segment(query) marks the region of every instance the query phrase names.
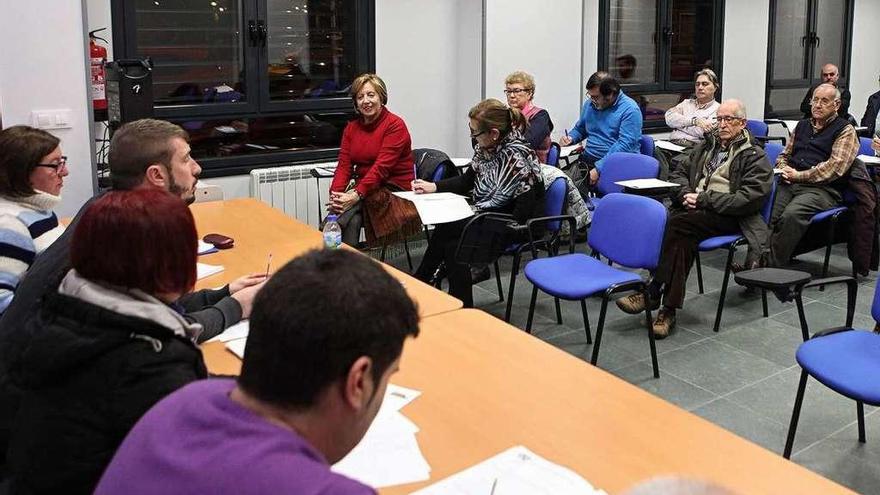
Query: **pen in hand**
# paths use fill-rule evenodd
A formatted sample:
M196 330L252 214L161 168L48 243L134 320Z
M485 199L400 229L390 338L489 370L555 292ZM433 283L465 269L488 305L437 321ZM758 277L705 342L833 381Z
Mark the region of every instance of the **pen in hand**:
M265 275L266 278L268 278L272 259L272 255L273 254L269 253L268 257L266 270Z

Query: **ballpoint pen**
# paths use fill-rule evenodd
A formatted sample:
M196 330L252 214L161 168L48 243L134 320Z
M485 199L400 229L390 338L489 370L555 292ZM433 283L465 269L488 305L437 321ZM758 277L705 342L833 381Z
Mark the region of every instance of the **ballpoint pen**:
M272 257L272 253L269 253L268 257L266 270L265 277L268 278L271 264Z

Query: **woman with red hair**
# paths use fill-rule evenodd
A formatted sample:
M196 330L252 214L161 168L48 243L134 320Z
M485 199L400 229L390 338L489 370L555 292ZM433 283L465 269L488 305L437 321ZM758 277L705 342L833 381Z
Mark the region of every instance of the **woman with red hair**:
M74 229L70 253L72 266L56 292L47 296L33 328L25 329L35 337L22 358L23 400L16 420L8 458L11 469L11 493L91 493L106 465L131 427L154 403L183 385L208 375L200 352L194 343L202 327L185 319L175 301L193 289L196 279L197 234L192 214L181 199L156 188L109 192L93 202Z

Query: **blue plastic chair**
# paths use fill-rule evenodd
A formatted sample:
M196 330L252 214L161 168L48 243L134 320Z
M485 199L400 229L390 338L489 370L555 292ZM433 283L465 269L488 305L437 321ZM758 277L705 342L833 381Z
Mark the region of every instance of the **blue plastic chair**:
M836 392L857 402L858 442L865 443L864 404L880 406L880 382L876 378L880 373L880 335L871 331L852 328L858 284L854 278L845 276L813 281L809 285L846 283L848 288L848 301L845 327L831 329L816 333L811 338L800 345L796 353L796 359L802 370L783 455L786 459L790 458L808 378L809 375ZM880 280L875 288L871 314L876 322L880 322Z
M623 187L614 183L618 181L648 178L656 178L659 172L659 162L652 156L621 152L616 152L605 156L604 165L596 187L599 198L611 193L623 192Z
M751 135L758 141L763 144L768 142L778 140L785 146L786 140L784 137L769 137L769 127L766 122L758 120L747 120L746 127Z
M731 271L730 266L737 248L746 243L745 237L740 234L734 234L711 237L700 242L695 257L695 262L698 280L698 290L700 294L704 293L700 256L699 253L723 248L728 250L728 255L725 265L725 269L713 328L713 332L719 332L721 319ZM761 209L761 215L765 222L769 224L776 191L776 182L775 177L771 182L771 190ZM769 316L766 298L766 292L762 292L763 312L765 317Z
M642 135L640 139L640 154L653 157L655 145L654 140L651 136L646 135Z
M547 157L547 164L558 168L559 163L560 149L560 145L555 142L551 142Z
M784 146L778 143L769 142L765 144L764 150L768 160L771 166L775 166L776 161L780 153L784 150Z
M545 217L531 219L532 225L542 221L546 223L546 234L544 238L535 241L535 249L541 249L552 255L556 254L558 250L559 235L562 223L561 218L565 210L567 202L568 186L567 181L561 177L554 180L547 190L545 198ZM510 278L505 315L505 321L509 322L512 310L512 303L516 280L520 268L522 252L533 247L531 243L520 243L508 247L504 254L513 256L513 260ZM500 268L497 259L494 264L496 280L500 296L501 290ZM557 321L561 324L561 311L557 298L556 305ZM570 235L574 236L573 230Z
M859 149L858 154L865 155L874 156L874 151L871 146L872 139L867 137L859 137L860 145Z
M597 362L608 303L613 294L625 291L646 291L648 287L638 274L606 265L597 259L599 254L624 267L653 271L659 262L660 252L668 214L662 203L650 198L626 194L613 193L606 196L594 211L588 242L595 257L575 252L574 235L569 240L569 254L533 260L527 264L524 271L527 278L533 285L526 329L530 334L537 295L539 289L559 299L580 301L582 311L587 342L592 341L585 299L598 294L602 299L600 313L591 360L592 365ZM654 376L659 378L659 371L650 308L646 307L645 314ZM575 218L566 215L565 220L569 222L573 232L575 225Z

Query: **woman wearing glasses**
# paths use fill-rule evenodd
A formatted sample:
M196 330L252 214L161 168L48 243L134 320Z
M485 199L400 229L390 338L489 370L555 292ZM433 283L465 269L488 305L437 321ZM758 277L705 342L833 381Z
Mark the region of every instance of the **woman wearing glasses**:
M523 138L536 153L541 163L546 163L547 157L551 142L550 134L554 127L548 112L534 105L533 100L535 92L535 85L534 78L528 73L521 71L516 71L505 78L505 88L504 92L509 106L518 110L524 115L528 122L527 128L523 130Z
M53 211L60 201L64 178L68 174L66 159L62 154L58 138L44 131L26 126L13 126L0 132L0 315L7 308L13 297L16 286L36 256L54 242L64 232Z
M476 142L474 155L470 168L462 175L435 183L415 179L412 185L416 193L450 192L470 195L476 212L495 212L511 214L518 223L523 224L530 218L540 216L543 211L545 191L536 154L524 140L520 131L527 124L524 115L515 108L509 108L498 100L488 99L477 104L469 112L470 137ZM457 262L455 256L459 239L469 218L461 221L437 225L415 276L421 280L430 282L443 262L449 281L449 293L463 301L465 307L473 307L472 287L473 283L468 264Z

